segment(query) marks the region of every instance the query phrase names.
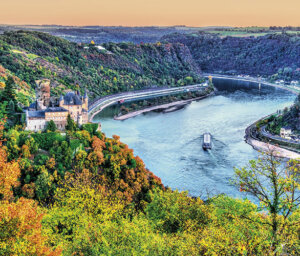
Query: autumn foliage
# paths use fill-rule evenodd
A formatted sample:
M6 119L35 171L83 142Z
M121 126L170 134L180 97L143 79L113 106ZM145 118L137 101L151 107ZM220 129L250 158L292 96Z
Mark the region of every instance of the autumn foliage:
M2 197L2 199L6 200L11 199L13 195L12 188L18 186L19 182L18 179L20 175L20 169L18 163L15 161L11 162L7 162L7 153L5 149L2 144L3 137L2 136L4 127L4 123L0 123L0 194Z
M260 211L258 206L247 200L240 200L221 195L209 199L205 202L199 198L190 197L187 192L173 191L164 187L160 179L147 169L142 159L134 155L133 150L120 141L120 137L115 135L111 139L95 129L69 131L65 137L56 132L32 133L15 128L4 132L0 152L0 189L2 196L0 200L0 255L87 255L91 256L106 255L259 255L272 255L274 248L272 230L270 226L272 215ZM286 223L276 237L282 251L297 255L300 247L298 236L300 229L295 223L299 222L300 213L295 204L286 219ZM238 184L243 191L249 191L249 187L244 181ZM283 179L285 190L290 194L291 186ZM245 175L244 179L249 179L249 174ZM284 215L278 215L278 221ZM290 182L294 180L289 176Z
M41 222L43 215L38 212L37 202L22 197L17 200L14 199L13 192L13 188L19 186L20 169L18 161L8 162L6 149L2 144L2 135L0 140L0 192L1 196L0 205L0 255L47 255L51 256L60 255L60 250L52 250L46 244L47 238L42 235L42 229ZM3 123L0 126L0 133L2 134L3 128Z
M41 222L43 215L38 213L37 203L32 200L21 198L17 202L13 203L4 202L0 203L0 255L44 255L53 256L60 255L61 250L53 250L46 245L47 237L42 235L42 227Z

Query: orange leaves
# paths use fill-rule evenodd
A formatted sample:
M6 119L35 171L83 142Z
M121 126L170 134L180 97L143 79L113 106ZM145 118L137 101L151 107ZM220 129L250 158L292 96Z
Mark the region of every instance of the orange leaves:
M38 214L37 205L34 201L24 198L20 198L17 203L0 202L0 255L44 255L53 256L60 255L59 249L54 251L46 246L46 237L42 236L41 226L42 214Z
M105 148L105 144L104 141L100 140L98 137L94 136L92 139L92 147L94 150L95 151L102 151L103 148Z
M13 196L12 187L16 186L19 184L18 179L20 175L20 170L19 166L17 162L7 162L7 154L4 147L2 147L2 139L3 131L4 127L3 122L0 122L0 195L2 194L3 199L7 200L12 198Z
M0 148L0 194L2 194L4 199L8 200L12 198L13 194L12 189L12 187L18 186L19 182L18 183L18 179L20 175L20 170L19 166L17 162L12 162L8 163L7 160L7 156L5 150L2 148Z
M118 142L119 142L120 138L120 136L114 135L113 134L113 139Z
M92 145L93 151L90 153L89 154L87 158L89 164L90 165L86 166L92 170L98 170L99 166L104 162L103 148L105 148L105 143L97 137L95 135L92 139Z
M54 158L51 158L47 161L46 166L46 167L50 169L54 169L55 167L55 163L56 165L55 160Z

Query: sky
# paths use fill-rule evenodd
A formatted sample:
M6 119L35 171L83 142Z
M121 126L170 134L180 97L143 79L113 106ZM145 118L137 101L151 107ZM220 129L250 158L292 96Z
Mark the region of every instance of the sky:
M116 26L166 26L175 25L198 26L269 26L273 25L282 26L300 26L300 0L0 0L0 24L33 24L38 25L45 24L68 25L100 25L107 26L111 25Z

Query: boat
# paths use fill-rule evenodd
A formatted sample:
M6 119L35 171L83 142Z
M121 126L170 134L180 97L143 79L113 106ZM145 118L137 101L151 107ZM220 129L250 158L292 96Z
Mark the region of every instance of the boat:
M212 148L211 135L210 133L204 133L203 136L203 141L202 148L205 150L210 149Z

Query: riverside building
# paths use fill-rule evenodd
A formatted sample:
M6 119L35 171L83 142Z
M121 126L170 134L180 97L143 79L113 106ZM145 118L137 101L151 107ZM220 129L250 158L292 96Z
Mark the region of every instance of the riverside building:
M80 126L83 124L88 123L88 97L86 92L82 95L80 95L79 91L75 92L68 92L66 95L62 96L57 100L50 97L50 92L51 88L50 84L50 80L40 80L36 82L36 98L35 102L31 104L28 108L24 108L26 115L26 130L38 131L43 130L47 127L47 123L51 120L53 120L59 130L64 130L67 123L67 119L68 115Z

